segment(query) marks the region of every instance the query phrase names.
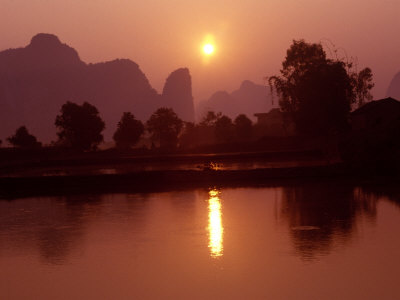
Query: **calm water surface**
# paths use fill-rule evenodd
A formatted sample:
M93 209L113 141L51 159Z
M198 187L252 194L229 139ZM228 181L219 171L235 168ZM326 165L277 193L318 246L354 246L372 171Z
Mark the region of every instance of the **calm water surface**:
M116 194L0 200L0 299L400 299L400 218L399 193L396 188L365 188L333 183L324 183L268 188L208 189L148 194Z

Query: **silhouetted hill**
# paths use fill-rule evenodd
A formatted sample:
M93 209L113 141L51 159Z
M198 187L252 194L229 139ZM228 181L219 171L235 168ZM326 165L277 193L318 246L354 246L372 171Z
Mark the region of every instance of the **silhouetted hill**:
M84 63L80 59L78 53L73 48L61 43L56 35L46 34L38 34L32 38L31 42L26 48L11 49L0 52L0 65L3 72L14 74L40 69L40 70L47 69L64 68L79 67L83 67Z
M115 132L116 126L121 117L123 112L128 111L132 112L136 117L144 121L162 104L161 98L151 86L144 73L142 72L137 64L127 59L120 59L103 63L91 64L87 65L86 81L82 87L80 92L88 101L96 106L99 110L101 117L106 121L106 137L108 141L111 135Z
M192 90L191 77L188 68L180 68L169 75L164 86L162 95L167 107L174 107L175 112L182 118L185 120L194 120L194 107L192 94Z
M55 117L59 112L62 104L68 101L79 103L86 101L96 106L106 124L105 139L110 140L118 122L124 111L130 111L138 118L144 121L158 108L167 105L175 110L182 119L193 121L193 100L191 94L191 81L188 69L180 69L171 74L171 83L167 80L168 88L164 89L165 97L157 93L151 86L148 80L137 64L127 59L118 59L113 61L93 64L85 64L79 57L77 51L60 41L55 35L47 34L39 34L32 38L31 43L23 48L11 49L0 52L0 116L3 124L0 128L0 139L11 135L19 126L24 125L41 141L48 142L56 138Z
M390 84L387 93L387 97L391 97L393 98L400 99L400 72L395 75Z
M259 85L247 80L244 80L239 89L229 93L225 91L219 91L215 93L207 100L200 103L197 110L197 117L201 118L207 111L211 110L217 112L221 112L229 117L234 118L238 115L243 113L254 120L254 113L267 112L272 108L272 102L269 90L265 86Z

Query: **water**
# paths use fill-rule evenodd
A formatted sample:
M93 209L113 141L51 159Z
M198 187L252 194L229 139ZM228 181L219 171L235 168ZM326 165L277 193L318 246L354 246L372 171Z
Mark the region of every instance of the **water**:
M195 156L185 155L179 156L185 160L180 162L166 159L163 161L154 162L142 161L129 162L129 158L124 163L100 163L83 165L84 163L59 166L23 166L8 168L2 171L0 168L0 177L29 177L52 176L89 175L118 174L125 174L133 172L154 171L183 170L194 170L198 171L206 169L223 170L246 170L263 169L284 168L303 167L324 166L339 162L331 159L313 158L308 157L302 158L283 159L259 158L247 157L233 158L215 158L216 154L204 154Z
M115 194L33 198L0 201L0 299L400 299L399 277L400 273L400 221L399 190L394 187L365 188L339 183L319 183L277 187L225 189L216 188L148 194Z
M148 164L147 162L137 163L128 163L112 165L106 165L99 167L99 165L51 167L36 167L29 168L23 167L19 169L9 170L3 173L0 172L0 177L22 177L59 176L82 175L122 174L134 172L143 171L157 171L180 170L202 170L206 169L223 170L251 170L265 168L282 168L301 167L324 166L328 165L333 162L321 159L307 160L299 160L275 161L263 159L248 161L245 160L238 162L237 159L231 161L227 160L223 161L216 161L212 160L205 162L197 162L177 163L173 161L168 161Z

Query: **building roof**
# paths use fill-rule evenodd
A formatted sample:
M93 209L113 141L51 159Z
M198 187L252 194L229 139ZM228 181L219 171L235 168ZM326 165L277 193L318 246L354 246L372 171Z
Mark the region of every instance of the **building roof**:
M261 117L266 116L269 114L267 113L255 113L254 116L257 117Z
M264 113L255 113L254 116L258 117L262 117L274 115L279 115L284 113L278 108L274 108L269 111L270 112Z
M400 101L397 100L390 97L384 99L372 101L355 110L350 114L353 115L360 115L374 111L379 108L386 107L384 106L390 107L397 106L400 110Z

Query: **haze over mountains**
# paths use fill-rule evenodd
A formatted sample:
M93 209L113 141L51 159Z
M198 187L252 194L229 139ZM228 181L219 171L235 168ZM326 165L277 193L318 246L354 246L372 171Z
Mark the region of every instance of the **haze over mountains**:
M398 72L394 77L391 82L388 89L387 93L387 97L390 97L400 100L400 72Z
M110 141L123 112L130 111L140 120L145 121L158 107L171 107L184 121L195 121L195 114L190 71L186 67L173 71L167 78L161 95L156 91L138 65L129 59L121 59L93 64L87 64L81 60L77 51L59 40L57 36L50 34L38 34L32 38L30 44L22 48L0 51L0 115L2 122L0 129L0 140L13 134L18 127L23 125L42 142L47 143L56 138L55 118L63 104L68 101L79 103L86 101L96 106L106 123L105 140ZM199 103L196 108L196 119L200 120L208 110L221 112L233 119L242 112L254 120L254 113L267 112L273 107L277 107L277 98L273 104L268 87L245 80L238 89L232 92L218 91L208 99ZM400 72L393 79L387 91L387 95L400 100Z
M29 45L22 48L0 51L0 115L3 125L0 129L0 139L4 139L14 133L17 127L24 125L41 141L47 143L56 139L55 117L59 112L62 105L68 101L79 103L86 101L96 106L106 124L105 139L110 141L123 112L130 111L139 119L145 122L158 107L172 107L179 117L186 121L194 121L195 116L191 77L188 68L183 68L173 71L166 80L162 93L158 94L137 64L129 59L121 59L93 64L87 64L81 60L77 51L68 45L61 43L56 35L42 33L33 37ZM220 112L234 118L240 113L244 113L251 117L257 112L267 112L271 107L271 101L266 87L245 80L238 90L231 93L217 92L208 100L199 105L197 113L198 119L208 110Z
M270 111L270 109L274 107L269 88L265 86L256 84L248 80L244 80L238 89L230 93L223 91L218 91L215 93L207 100L200 102L196 110L198 120L208 111L221 112L233 119L240 114L245 114L250 118L254 118L254 113L261 113ZM277 100L275 102L276 105Z
M129 111L144 122L158 107L172 107L177 114L185 121L194 121L194 110L191 81L191 77L188 69L184 68L176 70L168 77L162 95L157 93L137 64L127 59L118 59L107 62L92 64L82 62L76 50L61 42L55 35L47 34L38 34L32 38L31 43L23 48L11 49L0 52L0 115L2 122L0 129L0 138L2 139L14 133L17 127L24 125L41 141L48 142L56 138L55 118L63 104L68 101L79 103L86 101L96 106L106 124L105 139L109 141L123 112Z

